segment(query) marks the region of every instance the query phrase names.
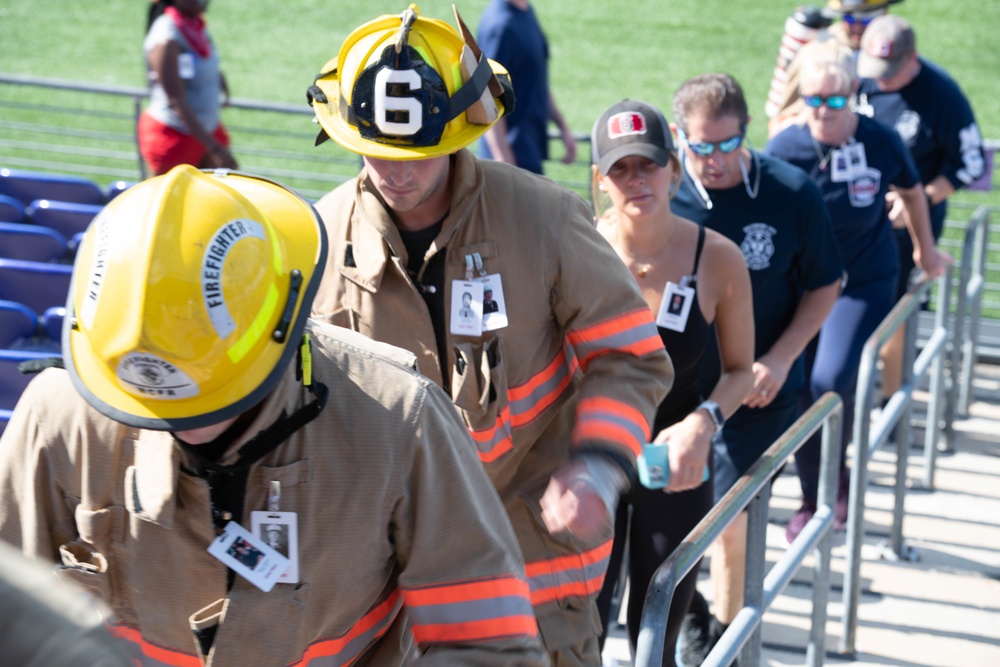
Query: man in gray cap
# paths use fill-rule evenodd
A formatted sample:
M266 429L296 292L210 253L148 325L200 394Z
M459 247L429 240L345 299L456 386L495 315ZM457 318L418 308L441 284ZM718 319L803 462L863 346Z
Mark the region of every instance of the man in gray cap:
M888 14L872 21L862 38L858 62L858 74L861 79L858 95L858 111L894 128L908 147L920 174L929 205L932 229L935 239L939 238L944 225L948 198L959 188L969 185L983 174L985 166L982 138L969 102L955 81L942 68L918 55L914 30L904 18ZM887 198L898 245L901 266L896 298L905 294L914 265L912 244L906 230L901 200L895 192L890 192ZM902 360L902 331L883 348L884 375L883 392L887 398L899 388Z

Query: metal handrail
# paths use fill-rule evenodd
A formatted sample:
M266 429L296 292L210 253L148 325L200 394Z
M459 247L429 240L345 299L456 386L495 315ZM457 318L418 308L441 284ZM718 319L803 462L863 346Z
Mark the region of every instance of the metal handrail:
M936 444L938 437L940 403L943 390L943 363L949 337L947 322L951 296L953 268L949 266L944 275L934 281L924 280L914 290L903 296L866 342L862 352L857 385L853 439L854 449L848 505L847 541L848 555L844 584L844 629L839 648L842 653L854 654L860 590L861 548L869 461L872 454L888 441L892 428L896 427L897 454L891 547L896 558L910 558L903 544L902 528L910 431L910 410L915 386L927 372L931 371L931 394L928 410L926 442ZM884 407L875 424L871 424L871 413L875 403L875 382L880 351L902 326L905 338L901 385ZM938 283L938 299L935 328L919 357L915 359L917 322L923 295L928 293L934 283Z
M667 616L676 586L699 561L716 538L749 506L744 605L702 664L707 667L728 665L738 654L740 664L755 665L760 663L761 641L760 624L764 612L787 585L810 551L815 550L812 624L806 664L815 667L823 664L827 602L830 571L830 534L833 528L841 434L843 403L837 394L830 392L823 396L772 445L698 524L654 574L646 594L636 649L636 666L661 665L663 655ZM771 479L777 474L785 460L802 446L822 426L823 430L819 501L816 513L786 552L765 577L767 513Z
M948 414L954 416L955 412L967 417L971 395L971 388L973 372L977 359L977 348L983 299L986 285L985 274L990 221L990 208L981 205L974 213L965 230L962 267L959 291L964 294L967 311L957 310L956 317L968 315L969 319L968 333L961 339L957 337L953 338L955 347L961 345L962 355L961 380L958 384L959 391L956 409L952 409ZM954 392L949 392L949 400L953 400ZM971 255L972 261L967 261Z

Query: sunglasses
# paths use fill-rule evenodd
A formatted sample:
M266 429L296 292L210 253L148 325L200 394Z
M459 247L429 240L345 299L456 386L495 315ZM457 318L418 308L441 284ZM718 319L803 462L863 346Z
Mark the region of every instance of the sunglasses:
M701 142L693 143L689 142L684 131L677 127L678 137L692 152L701 157L707 157L712 155L717 148L722 154L729 154L735 151L742 145L745 135L745 130L739 134L724 140L717 142Z
M866 26L872 22L876 18L884 14L884 12L875 12L877 13L855 14L844 14L842 17L843 21L848 25L857 25Z
M805 104L811 108L818 108L825 104L832 110L839 110L845 108L847 104L848 98L843 95L836 95L824 97L816 95L802 97Z

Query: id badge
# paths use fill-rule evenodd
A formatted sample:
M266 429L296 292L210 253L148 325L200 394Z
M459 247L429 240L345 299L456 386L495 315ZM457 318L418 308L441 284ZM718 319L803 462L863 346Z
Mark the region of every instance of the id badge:
M865 147L863 143L853 141L843 148L844 149L852 178L867 172L868 168Z
M694 288L683 286L667 281L656 321L657 326L667 329L680 332L685 330L690 311L694 300L695 292Z
M844 149L832 149L831 160L831 181L836 182L845 182L850 180L851 174L850 166Z
M480 337L483 330L483 303L484 287L482 282L473 281L452 280L450 312L450 333L457 335Z
M251 511L251 532L273 549L288 559L289 563L287 570L278 578L278 583L294 584L299 583L298 572L299 556L297 528L297 514L292 512Z
M178 57L178 73L181 79L193 79L195 76L195 62L193 54L189 53L181 53Z
M506 327L508 323L506 307L500 274L490 274L478 279L483 285L483 310L482 331L490 331Z
M269 592L288 567L289 563L288 559L234 521L230 521L225 527L222 534L209 545L208 552L262 591Z

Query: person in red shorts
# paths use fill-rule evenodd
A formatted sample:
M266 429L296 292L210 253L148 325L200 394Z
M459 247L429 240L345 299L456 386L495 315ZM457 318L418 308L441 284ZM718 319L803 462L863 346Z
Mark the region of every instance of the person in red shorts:
M220 120L220 109L228 103L229 93L225 78L221 71L219 55L206 29L203 14L207 6L207 0L156 0L151 3L144 51L150 88L150 104L140 117L137 130L140 153L154 175L160 175L181 164L189 164L204 168L218 167L234 169L239 166L229 149L230 139Z

